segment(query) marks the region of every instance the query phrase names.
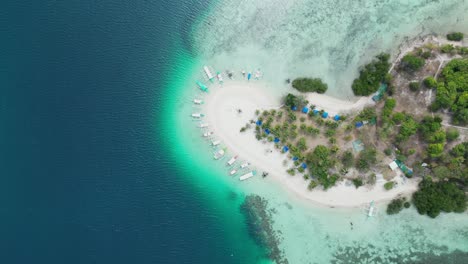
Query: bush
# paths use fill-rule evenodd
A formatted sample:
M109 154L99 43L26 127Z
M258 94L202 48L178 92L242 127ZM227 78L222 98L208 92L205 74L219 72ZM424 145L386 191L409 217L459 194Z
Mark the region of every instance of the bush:
M445 44L447 45L443 45L441 48L441 52L444 53L451 53L455 51L455 47L451 44Z
M403 204L405 208L408 208L412 205L408 202L404 202L404 204Z
M459 32L454 32L447 34L447 39L451 41L461 41L463 38L463 33Z
M311 190L317 187L318 185L318 183L317 182L312 180L308 185L308 189Z
M402 69L408 72L414 72L420 69L424 66L425 62L426 61L422 58L411 54L408 54L404 56L401 61L401 65Z
M384 154L388 156L390 156L392 153L392 149L391 148L387 148L384 150Z
M343 153L342 158L341 160L344 167L347 168L351 167L353 165L354 161L353 153L351 151L347 151Z
M437 82L434 77L430 76L428 77L426 77L423 82L426 88L430 88L432 89L437 87Z
M387 74L390 68L389 59L391 55L383 53L377 56L376 55L376 60L374 60L370 63L364 66L360 71L359 77L353 81L352 88L355 95L359 95L366 96L371 94L377 91L381 82L385 82Z
M321 94L325 93L328 88L327 84L323 83L321 79L319 78L298 78L292 81L292 87L296 89L301 92L316 92Z
M419 86L419 82L410 82L409 85L409 87L411 91L415 91L419 90L420 84Z
M384 184L385 191L386 190L390 190L394 187L395 183L396 182L391 181Z
M386 212L390 215L399 213L403 208L404 199L394 199L388 204Z
M442 212L454 212L461 213L465 211L467 207L467 200L464 191L460 189L453 183L444 181L434 182L429 178L425 178L419 185L419 190L413 194L413 201L419 213L424 215L425 214L433 218L437 217Z
M356 189L359 188L359 187L364 185L362 179L360 178L355 178L357 179L353 179L352 181L354 185L356 188Z
M447 127L446 134L446 138L448 141L452 141L458 138L459 137L459 133L458 129L457 129L453 127L449 127L448 129Z

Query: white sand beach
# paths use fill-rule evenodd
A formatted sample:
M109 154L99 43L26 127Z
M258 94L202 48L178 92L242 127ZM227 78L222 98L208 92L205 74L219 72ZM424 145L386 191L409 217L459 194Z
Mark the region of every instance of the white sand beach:
M224 84L210 89L210 93L206 96L203 111L206 115L206 121L211 125L210 130L214 131L214 138L222 141L232 155L239 155L240 159L249 161L258 170L259 174L264 171L269 173L268 177L262 180L269 181L274 181L290 193L302 199L307 199L321 206L336 207L359 207L372 201L388 201L400 194L407 194L416 190L418 182L411 180L405 181L400 177L394 178L399 183L396 188L389 191L384 190L383 186L384 182L377 182L375 186L371 188L365 186L358 189L351 185L346 186L344 181L339 182L336 186L326 191L318 189L311 191L307 189L307 183L301 175L291 176L285 171L293 165L290 158L275 148L273 143L259 141L255 138L253 129L241 133L239 129L251 120L255 120L255 110L278 108L281 103L279 97L275 97L269 90L268 86L260 81L229 81ZM333 114L362 109L363 107L373 103L369 97L364 97L356 101L344 101L324 95L311 94L306 97L310 103ZM288 160L287 166L283 165L284 160Z

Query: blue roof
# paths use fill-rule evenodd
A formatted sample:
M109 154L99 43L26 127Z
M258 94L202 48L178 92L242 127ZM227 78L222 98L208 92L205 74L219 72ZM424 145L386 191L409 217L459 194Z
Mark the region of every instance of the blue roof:
M355 125L356 127L357 128L358 128L364 125L363 124L360 120L358 123L357 121Z
M291 109L291 110L296 111L297 111L297 107L296 106L292 106Z
M275 144L276 143L280 142L280 139L276 137L274 139Z
M325 111L322 115L322 118L327 118L328 117L328 113L326 112Z
M286 146L284 146L282 150L284 152L286 152L290 149Z
M303 106L302 112L304 113L308 113L309 109L310 108L304 107Z
M270 134L270 130L268 129L266 129L264 130L267 135Z
M260 120L259 119L256 123L256 125L261 126L262 125L262 121Z
M307 165L304 163L302 163L301 166L304 170L305 169L307 168Z
M335 121L339 121L340 120L340 116L339 115L335 115L334 118Z
M320 112L316 109L314 109L313 112L314 114L318 114Z
M294 161L298 160L298 157L293 157L292 160Z

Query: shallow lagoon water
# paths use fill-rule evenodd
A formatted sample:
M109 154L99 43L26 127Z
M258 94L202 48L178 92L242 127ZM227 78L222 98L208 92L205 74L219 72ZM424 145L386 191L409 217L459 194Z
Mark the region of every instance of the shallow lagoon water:
M193 45L190 51L181 55L179 62L184 61L185 67L174 68L174 75L179 81L172 83L171 88L178 90L167 109L178 114L167 124L171 135L175 134L178 141L173 141L173 155L186 157L179 162L190 162L192 171L198 171L188 181L200 189L200 195L211 196L214 205L226 208L226 215L233 214L233 220L243 221L237 210L246 195L253 194L266 198L272 211L273 225L280 238L280 246L286 259L291 263L434 263L444 261L455 263L468 263L468 214L444 214L434 220L417 214L413 207L395 216L386 216L384 203L378 205L379 213L375 218L367 219L363 208L341 209L318 207L292 195L267 179L255 178L241 183L235 178L228 177L224 162L214 162L211 157L213 150L200 136L200 131L188 116L194 110L189 100L200 95L194 84L195 80L203 79L202 66L208 64L218 70L232 69L239 75L241 69L252 72L259 69L264 73L263 81L274 85L276 94L286 92L285 79L305 75L321 77L329 84L328 94L342 98L352 98L350 83L357 73L359 66L381 51L391 52L394 57L399 45L409 39L431 33L441 33L451 29L468 31L468 23L462 15L467 13L468 5L465 1L382 1L375 3L368 1L339 2L335 1L270 1L266 4L248 1L219 1L192 31ZM255 261L265 261L260 255Z

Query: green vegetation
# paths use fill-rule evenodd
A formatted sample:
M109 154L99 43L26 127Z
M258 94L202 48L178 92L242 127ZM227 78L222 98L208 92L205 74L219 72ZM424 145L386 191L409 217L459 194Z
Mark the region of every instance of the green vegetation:
M457 187L455 183L444 181L435 182L430 178L425 178L419 185L420 189L413 194L413 202L420 214L426 214L433 218L437 217L442 212L455 212L460 213L465 211L467 207L467 200L464 191Z
M441 79L437 86L437 92L435 102L431 105L431 109L434 111L441 109L449 109L453 114L453 118L452 123L460 125L464 125L468 124L468 59L454 59L448 63L442 71Z
M409 85L409 87L411 91L415 91L419 90L420 86L419 82L410 82Z
M453 41L461 41L463 38L463 33L459 32L454 32L447 34L447 36L446 36L448 40Z
M325 93L328 88L327 84L323 83L321 79L319 78L298 78L292 81L292 87L296 89L301 92L316 92L321 94Z
M386 190L390 190L394 187L395 183L396 182L391 181L384 184L385 191Z
M388 61L391 55L383 53L377 56L376 55L376 60L374 60L370 63L364 66L364 68L360 70L360 74L358 78L353 81L352 88L355 95L367 96L377 91L381 82L388 81L387 74L390 68L390 64Z
M375 148L369 147L361 151L357 160L357 162L356 166L359 170L364 171L365 171L369 170L371 166L375 164L377 161L376 156L377 152Z
M407 140L408 138L416 133L418 128L418 125L411 115L406 114L404 119L401 124L399 133L396 137L397 142L401 143Z
M414 72L420 69L424 66L425 62L424 58L419 57L411 54L407 54L402 58L401 63L400 65L402 69L408 72Z
M406 202L406 198L396 198L398 199L394 199L388 204L386 212L390 215L399 213L399 212L403 210L404 204L408 204L410 203ZM409 208L405 206L407 205L404 206L407 208Z
M284 104L287 106L291 107L295 106L298 107L302 107L306 105L308 103L303 96L296 96L290 93L288 93L286 97L284 99Z
M352 167L354 163L354 157L352 152L351 151L347 151L343 153L341 160L343 167L348 168Z
M457 139L459 137L459 133L458 129L453 127L450 127L446 129L446 138L448 141L452 141Z
M359 187L364 185L364 184L361 178L356 178L352 180L353 183L357 190L358 187L359 189Z
M434 77L430 76L428 77L426 77L423 82L426 88L428 88L432 89L437 87L437 82Z

